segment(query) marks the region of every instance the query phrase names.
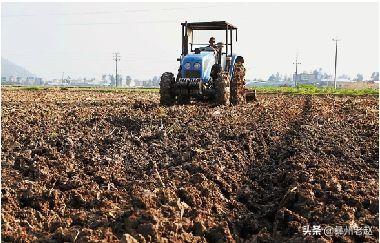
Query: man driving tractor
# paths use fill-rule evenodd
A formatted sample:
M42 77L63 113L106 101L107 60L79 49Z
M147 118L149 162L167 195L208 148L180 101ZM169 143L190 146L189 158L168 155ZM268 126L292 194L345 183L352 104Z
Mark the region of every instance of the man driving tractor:
M213 37L212 36L209 40L209 47L213 47L211 48L215 49L216 52L217 50L217 46L215 44L215 38Z
M208 51L210 51L210 49L214 51L214 53L218 53L218 47L215 43L215 39L214 37L210 37L209 41L209 45L208 45L205 47L197 48L195 49L195 53L198 54L202 51L209 49Z

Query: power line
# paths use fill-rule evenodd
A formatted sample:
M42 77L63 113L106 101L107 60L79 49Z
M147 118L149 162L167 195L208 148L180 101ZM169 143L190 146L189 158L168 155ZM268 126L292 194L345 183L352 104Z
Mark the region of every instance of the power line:
M123 24L127 25L134 24L167 24L178 23L181 21L175 20L158 20L156 21L142 21L124 22L102 22L78 23L74 23L60 24L58 25L65 26L82 26L99 25L119 25Z
M57 13L37 14L19 14L3 15L2 18L13 17L29 17L44 16L42 15L49 16L57 16L84 15L89 15L110 14L114 14L121 13L119 14L128 13L151 12L152 11L163 11L184 10L188 10L190 7L175 7L171 8L149 9L124 10L112 11L101 11L87 12ZM207 8L224 7L229 5L207 5L209 6L205 6L191 7L191 8L191 9L200 8Z

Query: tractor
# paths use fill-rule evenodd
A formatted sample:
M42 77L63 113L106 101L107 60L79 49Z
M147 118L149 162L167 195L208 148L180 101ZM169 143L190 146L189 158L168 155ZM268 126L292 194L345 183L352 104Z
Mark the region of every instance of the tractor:
M169 106L176 104L188 104L192 99L212 101L219 105L227 105L231 104L235 105L245 103L248 96L255 99L255 91L249 93L245 86L245 74L244 61L243 57L233 53L233 33L235 30L235 41L237 41L237 27L234 26L224 21L214 21L210 22L205 22L181 23L182 29L182 52L180 58L177 59L180 63L177 76L170 72L166 72L162 74L160 82L160 101L161 105ZM212 43L206 44L194 43L193 34L194 30L220 30L225 31L225 43L219 42L213 45Z

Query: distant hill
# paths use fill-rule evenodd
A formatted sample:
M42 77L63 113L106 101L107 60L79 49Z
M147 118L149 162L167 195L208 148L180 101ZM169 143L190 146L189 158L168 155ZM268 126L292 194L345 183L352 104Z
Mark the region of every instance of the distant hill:
M23 67L13 63L10 61L2 57L1 60L1 76L4 77L14 76L26 78L27 77L36 77L36 75L30 72Z

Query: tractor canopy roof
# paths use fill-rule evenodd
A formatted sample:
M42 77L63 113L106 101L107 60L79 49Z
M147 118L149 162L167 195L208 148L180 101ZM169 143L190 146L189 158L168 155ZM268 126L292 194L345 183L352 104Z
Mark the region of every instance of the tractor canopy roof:
M182 26L187 26L187 28L194 30L226 30L227 28L230 30L237 30L237 27L234 26L225 21L212 21L210 22L195 22L191 23L185 22L186 23L181 23Z

